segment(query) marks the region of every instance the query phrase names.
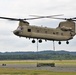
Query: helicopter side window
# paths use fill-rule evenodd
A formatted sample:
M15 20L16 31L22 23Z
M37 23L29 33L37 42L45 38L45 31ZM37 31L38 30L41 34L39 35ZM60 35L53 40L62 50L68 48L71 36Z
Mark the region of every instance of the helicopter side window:
M36 31L39 33L39 30Z
M52 33L55 34L55 32Z
M63 33L60 34L63 35Z
M28 32L31 32L31 29L28 29Z
M47 33L47 31L44 32Z
M56 32L57 35L60 33Z

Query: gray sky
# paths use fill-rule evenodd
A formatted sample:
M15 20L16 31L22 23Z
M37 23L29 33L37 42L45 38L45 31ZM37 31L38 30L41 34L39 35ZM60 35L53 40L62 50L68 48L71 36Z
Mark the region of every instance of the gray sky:
M0 0L0 16L12 17L21 18L26 18L31 17L28 15L52 15L59 14L63 14L65 15L60 17L76 17L76 0ZM37 43L33 44L31 43L32 39L20 38L16 36L12 33L13 29L14 31L18 25L18 22L11 21L5 20L1 20L0 18L0 52L19 51L36 51ZM34 25L41 26L41 25L49 27L56 28L61 20L44 19L43 19L38 19L40 20L32 20L27 22L30 22L31 25ZM70 44L68 45L64 42L63 41L61 45L58 45L58 42L55 42L56 50L61 50L76 51L76 37L75 35L74 39L70 40ZM39 50L50 50L51 48L51 50L54 48L52 47L53 45L52 41L46 41L48 42L43 41L40 45L39 43Z

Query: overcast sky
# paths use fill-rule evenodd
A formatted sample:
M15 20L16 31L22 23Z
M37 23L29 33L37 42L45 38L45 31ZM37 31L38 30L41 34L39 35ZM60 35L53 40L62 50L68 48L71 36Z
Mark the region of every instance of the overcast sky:
M60 17L76 17L76 0L0 0L0 16L12 17L21 18L25 18L32 17L28 15L54 15L63 14L65 15ZM12 31L13 31L17 28L18 24L18 22L11 21L5 20L1 20L0 18L0 52L8 52L23 51L37 51L37 42L34 44L31 43L32 39L20 38L19 37L14 35ZM49 27L56 28L61 20L44 19L43 19L38 19L40 20L32 20L27 22L30 22L31 25L41 26L41 25ZM59 46L58 42L55 42L56 51L57 50L63 50L72 51L76 51L76 37L73 37L75 38L69 41L70 43L71 44L67 45L66 42L62 42L61 46L60 44ZM53 50L53 42L51 41L46 41L48 42L43 41L40 45L39 43L39 51L42 50Z

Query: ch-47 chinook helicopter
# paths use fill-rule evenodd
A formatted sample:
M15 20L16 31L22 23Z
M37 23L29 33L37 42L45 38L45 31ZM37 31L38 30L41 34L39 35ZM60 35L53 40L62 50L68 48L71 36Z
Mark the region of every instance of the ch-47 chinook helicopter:
M72 18L55 18L55 16L61 16L59 15L45 16L41 16L31 15L35 17L36 18L28 18L22 19L12 18L4 17L0 17L0 19L6 19L15 21L19 21L19 25L16 30L13 31L14 34L21 37L32 38L33 38L32 43L35 43L35 39L38 39L39 43L43 42L42 41L42 39L46 41L48 40L53 41L58 41L59 44L61 44L61 41L66 41L66 44L69 44L69 41L67 41L73 39L73 38L76 34L76 27L75 20L76 22L76 17ZM67 20L65 21L60 22L58 27L56 28L41 27L28 24L30 23L25 20L41 19L39 18L49 18L58 19Z

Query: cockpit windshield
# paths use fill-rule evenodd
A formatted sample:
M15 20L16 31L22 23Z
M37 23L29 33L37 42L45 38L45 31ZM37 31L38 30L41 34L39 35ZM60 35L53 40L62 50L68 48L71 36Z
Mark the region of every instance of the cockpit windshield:
M17 30L19 30L19 31L23 30L23 27L22 26L18 26Z

